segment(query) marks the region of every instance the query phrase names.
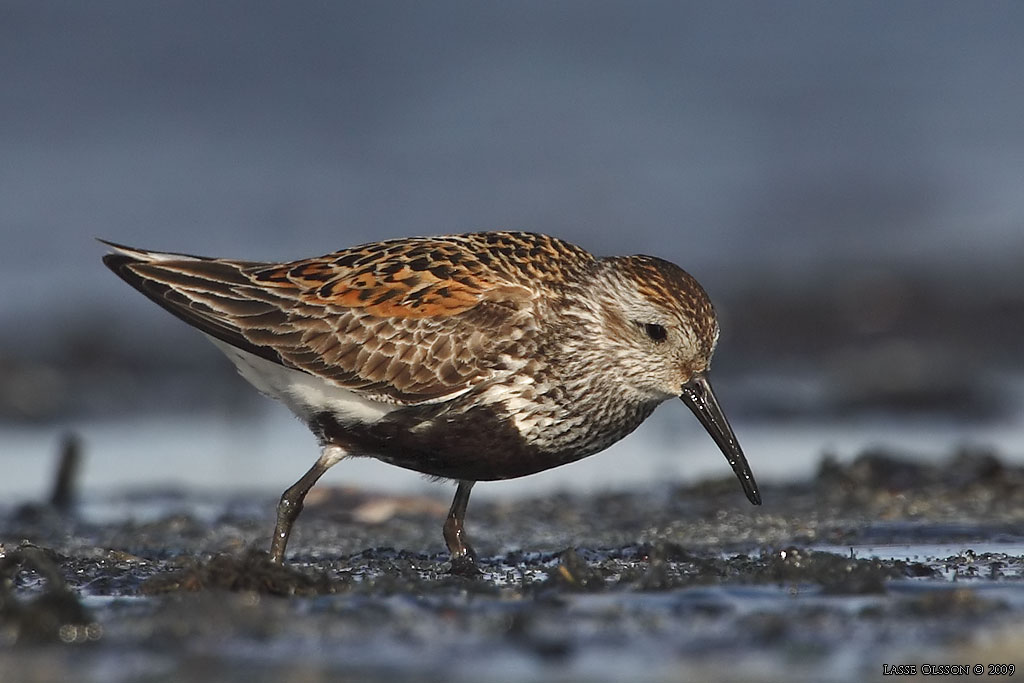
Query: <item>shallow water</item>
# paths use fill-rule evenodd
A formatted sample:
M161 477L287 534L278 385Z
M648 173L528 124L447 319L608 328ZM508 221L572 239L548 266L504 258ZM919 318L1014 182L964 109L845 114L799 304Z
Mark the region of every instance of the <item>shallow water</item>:
M858 544L845 546L825 544L809 546L810 550L840 554L847 553L852 558L875 558L887 560L901 560L907 562L931 562L949 557L974 558L985 555L1024 556L1024 544L1016 541L997 542L982 539L974 541L961 541L956 543L876 544Z
M594 681L754 680L853 681L880 678L883 665L901 663L1015 663L1019 669L1024 611L1024 467L974 452L928 465L877 453L826 466L814 480L764 486L765 507L750 507L728 477L704 484L477 500L470 507L468 529L481 555L482 577L451 576L440 535L445 500L324 487L298 520L286 572L248 549L267 543L275 496L238 493L217 496L155 490L85 498L82 516L67 516L42 508L0 507L0 566L12 581L0 597L0 679L5 680L166 681L203 677L229 681L315 680ZM71 592L56 591L45 571L55 571ZM360 513L367 504L392 511L369 518Z
M0 498L11 502L40 499L47 494L62 433L79 434L83 444L81 489L92 494L118 493L128 487L181 488L209 493L254 490L280 493L310 467L319 451L310 431L279 406L269 401L252 416L142 416L68 423L61 427L0 425L5 474L0 480ZM972 422L943 419L896 419L752 421L737 418L732 421L759 483L787 481L812 476L825 454L845 463L868 449L879 448L924 461L946 456L960 448L991 449L1012 462L1024 462L1024 410L1002 421ZM687 482L728 475L729 468L717 447L683 406L669 401L631 436L600 454L569 465L520 479L482 484L474 489L474 499L515 497L560 491L591 492L668 481ZM422 476L362 457L341 463L325 475L323 482L405 493L449 492Z

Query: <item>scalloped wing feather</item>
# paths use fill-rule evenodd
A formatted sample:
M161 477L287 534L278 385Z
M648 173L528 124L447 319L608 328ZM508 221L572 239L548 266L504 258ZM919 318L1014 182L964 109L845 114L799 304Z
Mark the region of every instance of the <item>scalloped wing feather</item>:
M295 262L270 264L150 252L111 244L118 252L106 255L104 262L127 282L173 314L219 340L273 362L304 371L379 401L408 404L442 401L509 369L509 359L518 344L534 330L533 291L480 262L469 244L456 239L424 238L380 243Z

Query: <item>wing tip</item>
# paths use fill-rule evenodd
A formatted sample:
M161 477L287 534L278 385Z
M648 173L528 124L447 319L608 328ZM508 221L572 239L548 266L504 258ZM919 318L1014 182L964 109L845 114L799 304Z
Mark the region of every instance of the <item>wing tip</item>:
M182 261L207 261L211 258L182 253L172 252L162 252L138 248L97 237L97 241L113 250L104 257L105 264L110 256L123 256L137 262Z

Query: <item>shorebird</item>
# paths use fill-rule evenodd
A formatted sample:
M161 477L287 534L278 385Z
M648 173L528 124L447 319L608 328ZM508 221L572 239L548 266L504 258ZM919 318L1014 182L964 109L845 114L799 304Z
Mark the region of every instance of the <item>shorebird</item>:
M396 239L358 246L318 257L275 264L150 251L104 242L114 250L103 258L110 269L160 306L207 335L259 391L281 401L313 430L323 448L316 462L280 499L270 553L272 562L283 563L290 533L308 491L327 469L349 456L367 456L459 484L442 532L454 566L475 566L476 559L463 525L471 489L477 481L520 477L568 463L601 451L633 431L664 401L678 397L690 408L726 456L751 504L760 504L760 494L745 457L706 376L720 329L706 292L691 275L668 261L645 255L598 258L576 245L545 235L521 232L483 232L470 234Z

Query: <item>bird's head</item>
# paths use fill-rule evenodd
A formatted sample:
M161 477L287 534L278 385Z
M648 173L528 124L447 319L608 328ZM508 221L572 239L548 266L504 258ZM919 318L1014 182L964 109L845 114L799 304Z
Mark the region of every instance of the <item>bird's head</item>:
M714 309L705 291L691 275L672 263L653 257L643 255L600 259L598 273L603 331L615 354L615 365L624 390L652 401L661 401L677 396L687 404L721 449L738 477L749 500L756 505L761 501L753 476L733 431L719 405L707 376L719 334L719 328Z

